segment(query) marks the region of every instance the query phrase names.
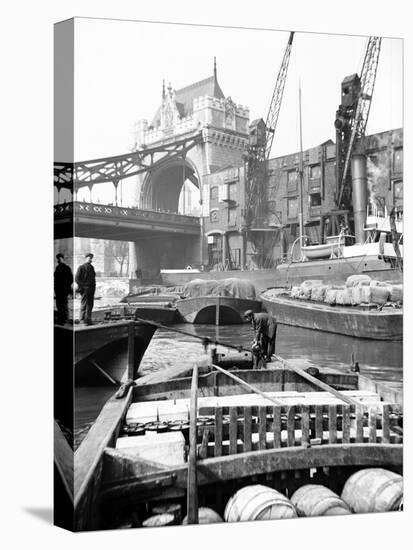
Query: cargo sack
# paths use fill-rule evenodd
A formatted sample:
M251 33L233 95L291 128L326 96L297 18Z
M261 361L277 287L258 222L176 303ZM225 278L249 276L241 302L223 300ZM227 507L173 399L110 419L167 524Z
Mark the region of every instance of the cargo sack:
M293 286L290 294L291 298L295 298L296 299L300 297L301 293L301 288L298 286Z
M360 303L371 303L371 288L370 286L360 285Z
M319 285L321 286L316 286L312 288L311 293L311 300L318 302L323 302L324 300L326 291L328 287L327 285Z
M396 303L398 302L402 304L403 302L403 285L393 285L393 284L388 286L390 291L389 296L389 298L388 298L390 302Z
M336 299L336 304L339 305L352 305L352 289L346 287L346 288L338 290L337 292Z
M371 281L371 277L365 274L355 274L350 276L349 276L346 281L346 287L353 287L360 284L365 284L369 285Z
M337 292L340 290L332 288L327 288L325 294L324 302L327 304L331 305L335 305L336 301Z
M388 300L390 292L388 287L386 286L371 285L370 287L371 291L371 302L378 305L384 305Z
M352 297L352 305L356 306L361 304L362 302L362 285L358 285L351 287Z

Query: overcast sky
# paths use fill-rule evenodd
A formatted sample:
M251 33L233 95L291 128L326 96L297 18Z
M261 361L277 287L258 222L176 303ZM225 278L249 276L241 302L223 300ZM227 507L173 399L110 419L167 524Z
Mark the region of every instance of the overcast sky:
M81 160L127 153L133 144L133 123L144 118L151 121L160 103L163 77L176 90L213 74L213 56L217 57L218 79L225 96L231 96L236 103L249 107L251 120L260 117L265 118L288 37L288 31L273 31L190 26L108 20L76 19L75 34L75 160ZM334 138L334 117L340 98L340 84L344 77L355 72L360 73L368 38L359 36L295 33L284 96L271 156L275 157L297 151L299 147L298 120L298 87L301 80L304 149ZM367 131L374 133L402 126L402 40L383 38L375 91Z

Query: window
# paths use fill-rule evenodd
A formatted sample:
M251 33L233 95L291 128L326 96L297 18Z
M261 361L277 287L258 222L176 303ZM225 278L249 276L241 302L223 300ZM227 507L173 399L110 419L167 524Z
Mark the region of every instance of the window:
M218 222L219 220L219 213L218 209L215 209L210 211L210 222Z
M230 183L232 184L228 184L228 198L231 202L232 201L236 202L238 197L237 198L238 192L238 187L236 183Z
M394 202L398 204L403 200L403 182L402 180L398 180L393 182Z
M296 218L298 214L298 198L292 198L287 200L287 212L288 218Z
M315 193L310 195L310 206L312 207L316 207L321 205L321 194L319 193Z
M290 193L290 191L295 191L297 190L297 186L298 174L296 170L291 170L287 172L287 189Z
M393 171L397 173L401 173L403 169L403 148L399 148L394 150L393 155Z
M218 186L212 186L210 190L210 200L218 200Z
M321 178L321 167L318 163L317 165L313 165L309 167L309 178L312 179L317 179Z

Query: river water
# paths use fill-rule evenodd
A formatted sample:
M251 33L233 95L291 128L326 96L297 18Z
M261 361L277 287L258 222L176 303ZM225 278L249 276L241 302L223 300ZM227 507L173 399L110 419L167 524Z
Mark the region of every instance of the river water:
M402 355L402 343L359 339L345 336L278 324L276 348L276 354L287 360L300 360L300 366L310 366L331 367L341 370L349 369L352 353L355 361L359 362L361 373L379 381L383 381L396 388L401 388L403 378ZM159 329L155 334L144 356L140 369L140 373L145 373L166 370L171 366L179 363L190 366L204 351L199 340L169 330ZM113 386L104 388L89 387L75 389L75 445L78 446L105 402L114 392ZM221 326L184 324L173 326L199 336L206 336L224 343L249 347L254 336L251 325L241 325Z

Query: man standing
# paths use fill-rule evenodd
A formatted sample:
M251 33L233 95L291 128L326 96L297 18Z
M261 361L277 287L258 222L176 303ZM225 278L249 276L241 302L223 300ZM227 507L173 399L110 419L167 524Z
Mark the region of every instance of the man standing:
M72 292L73 275L69 266L64 261L64 256L61 252L56 255L57 265L54 274L54 286L57 314L57 322L60 324L65 324L68 320L68 297Z
M92 324L92 313L94 302L94 297L96 286L96 277L94 267L92 266L93 254L89 253L85 255L86 260L85 263L78 267L78 269L75 278L81 298L80 321L88 325Z
M263 351L264 357L267 362L271 361L271 357L275 351L275 346L277 327L276 319L270 313L253 313L252 310L247 310L244 314L244 319L251 323L255 331L255 339L261 347Z

